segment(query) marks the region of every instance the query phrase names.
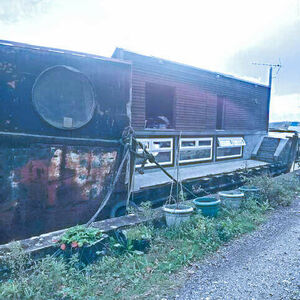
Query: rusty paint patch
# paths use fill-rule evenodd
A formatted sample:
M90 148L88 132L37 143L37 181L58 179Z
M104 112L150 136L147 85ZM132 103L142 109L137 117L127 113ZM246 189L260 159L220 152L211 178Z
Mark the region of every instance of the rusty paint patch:
M90 198L94 198L99 196L103 188L104 179L110 172L117 155L116 151L105 153L96 154L92 152L86 153L80 153L71 151L66 154L66 168L74 171L74 176L73 180L81 189L81 195L83 199L87 200Z
M111 171L117 156L117 151L96 153L92 151L90 152L85 152L78 150L63 151L60 147L54 151L49 163L45 160L30 160L25 166L18 170L19 176L14 176L12 180L11 185L14 189L17 185L22 184L27 187L28 193L36 193L47 197L47 205L55 205L57 201L57 194L60 190L68 188L76 190L81 195L76 195L76 199L68 199L71 203L75 200L87 200L99 197L104 185L105 178Z
M11 162L7 165L8 172L2 185L2 195L5 191L5 199L0 198L0 242L7 241L13 238L21 238L75 225L86 222L93 214L101 202L108 184L112 181L112 171L115 167L118 151L98 147L76 146L40 146L35 149L29 148L10 150L5 159L12 158Z

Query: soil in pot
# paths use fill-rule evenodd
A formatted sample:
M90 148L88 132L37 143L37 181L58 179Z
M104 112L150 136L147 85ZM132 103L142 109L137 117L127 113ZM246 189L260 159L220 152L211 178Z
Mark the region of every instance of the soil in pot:
M218 193L219 197L220 201L221 199L221 204L230 209L236 209L240 208L242 202L244 198L244 193L238 190L234 190L230 191L223 191Z
M166 222L168 227L175 226L177 226L188 220L192 214L194 210L194 208L184 204L168 204L163 207L163 210L165 214Z
M195 199L194 198L193 202L196 207L197 211L201 212L203 216L213 217L217 216L220 204L221 201L217 199L214 197L200 197Z

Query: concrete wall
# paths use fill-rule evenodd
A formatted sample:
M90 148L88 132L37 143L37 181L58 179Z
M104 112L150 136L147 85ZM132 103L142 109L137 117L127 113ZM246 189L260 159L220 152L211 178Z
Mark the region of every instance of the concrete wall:
M256 134L246 135L245 134L244 139L246 143L246 145L244 148L244 153L243 158L246 159L250 159L253 151L256 146L260 141L263 136L265 136L265 134L259 133Z

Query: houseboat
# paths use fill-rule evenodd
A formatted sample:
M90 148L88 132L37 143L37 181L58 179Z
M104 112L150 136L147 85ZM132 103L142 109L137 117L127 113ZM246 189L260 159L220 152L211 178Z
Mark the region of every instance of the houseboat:
M124 152L123 134L129 128L133 129L135 138L144 146L135 150L140 154L146 149L169 174L179 179L197 195L223 188L230 188L238 184L243 172L255 174L266 170L276 174L288 171L294 154L295 140L291 137L268 137L269 110L271 86L250 82L223 74L140 54L117 48L111 58L83 53L5 41L0 41L0 242L6 242L85 223L94 215L111 187L120 167ZM153 163L137 156L134 168L125 168L100 218L113 217L124 214L128 197L129 183L131 192L130 202L136 204L151 200L153 204L160 205L166 200L170 192L171 179Z

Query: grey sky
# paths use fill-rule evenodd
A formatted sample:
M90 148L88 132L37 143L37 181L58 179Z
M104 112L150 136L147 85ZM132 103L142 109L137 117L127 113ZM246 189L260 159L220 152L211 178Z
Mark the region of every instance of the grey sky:
M283 66L274 82L271 104L271 120L300 120L300 80L299 76L300 58L300 5L299 0L254 0L250 1L226 0L195 1L157 0L146 1L142 0L39 0L0 0L0 38L10 40L87 52L110 56L116 46L122 47L148 55L152 55L216 71L233 74L237 76L266 83L268 70L264 67L253 66L251 62L278 63L279 57Z

